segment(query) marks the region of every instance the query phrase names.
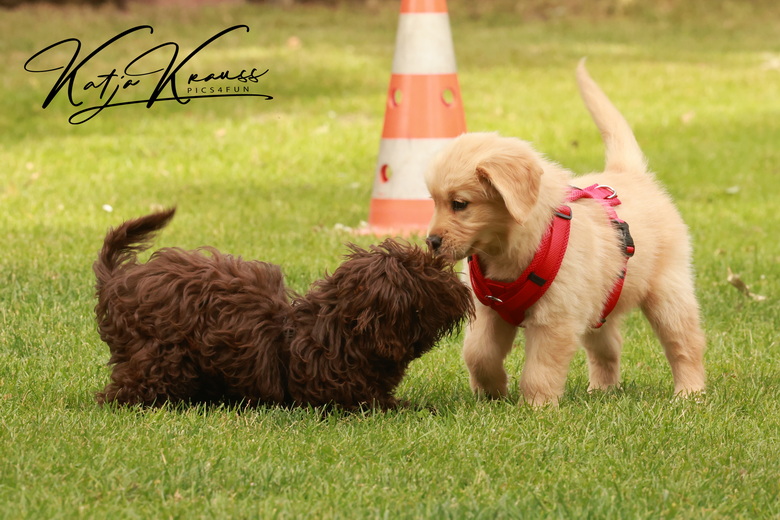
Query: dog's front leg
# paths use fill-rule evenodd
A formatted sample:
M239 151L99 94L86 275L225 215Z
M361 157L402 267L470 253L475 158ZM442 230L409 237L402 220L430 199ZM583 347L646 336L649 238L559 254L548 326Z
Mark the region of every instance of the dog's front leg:
M563 326L559 328L535 325L526 327L525 332L526 341L525 346L526 357L523 371L521 377L520 388L525 402L533 406L556 405L564 390L568 369L578 345L576 336L567 332Z
M478 395L494 398L499 398L507 395L507 376L502 363L511 350L516 333L517 328L503 320L496 312L487 307L477 303L475 318L470 322L465 334L463 353L464 359L470 373L470 382L472 390Z

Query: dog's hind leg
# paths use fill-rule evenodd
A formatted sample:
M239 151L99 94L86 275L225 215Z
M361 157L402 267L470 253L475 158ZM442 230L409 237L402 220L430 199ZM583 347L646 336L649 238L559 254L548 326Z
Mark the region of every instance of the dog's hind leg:
M470 382L472 390L478 395L494 398L499 398L507 395L507 375L503 366L503 361L511 351L517 328L503 320L500 316L491 309L481 307L476 310L476 318L469 325L466 331L463 352L463 356L470 373Z
M705 372L703 362L706 340L705 336L701 328L699 311L691 279L682 275L675 275L681 271L669 269L666 276L655 280L654 288L642 305L642 309L663 346L673 374L675 394L684 396L705 391Z
M111 375L111 382L105 387L103 391L97 394L97 401L101 404L114 402L123 405L142 405L147 406L160 405L166 400L166 396L160 394L154 386L148 384L146 375L139 374L139 368L136 364L125 363L116 365Z
M620 357L622 349L622 337L620 331L621 316L610 316L608 320L598 329L591 330L584 335L583 342L587 355L589 374L589 386L588 391L603 390L619 386L620 380Z
M166 401L177 402L190 400L197 395L197 368L185 349L169 345L160 345L155 342L146 344L142 349L135 352L130 359L119 363L115 366L111 376L112 381L98 397L99 402L116 402L120 404L152 406L160 406Z

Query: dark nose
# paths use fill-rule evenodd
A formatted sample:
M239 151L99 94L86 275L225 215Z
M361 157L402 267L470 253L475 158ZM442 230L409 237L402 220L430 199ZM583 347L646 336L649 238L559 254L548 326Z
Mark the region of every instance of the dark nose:
M442 238L436 235L432 235L427 237L426 242L429 249L434 252L438 250L442 243Z

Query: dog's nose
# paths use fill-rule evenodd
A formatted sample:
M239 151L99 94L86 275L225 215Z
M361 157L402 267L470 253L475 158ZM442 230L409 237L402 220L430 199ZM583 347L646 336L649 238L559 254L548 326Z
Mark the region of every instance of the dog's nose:
M426 242L428 246L429 250L433 251L433 252L437 251L440 247L442 242L442 237L435 235L431 235L427 237Z

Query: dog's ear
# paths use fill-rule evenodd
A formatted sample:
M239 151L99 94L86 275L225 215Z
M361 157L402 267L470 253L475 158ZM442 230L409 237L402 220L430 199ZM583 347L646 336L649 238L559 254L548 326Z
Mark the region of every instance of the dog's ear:
M405 304L401 303L405 294L401 293L394 298L382 298L374 301L361 311L353 323L354 327L353 332L361 337L377 356L398 363L413 357L411 343L413 343L416 329L407 321L414 318L409 315Z
M490 184L501 196L508 211L518 224L522 224L536 203L538 198L543 170L534 152L520 141L516 141L477 165L476 172L479 179Z

